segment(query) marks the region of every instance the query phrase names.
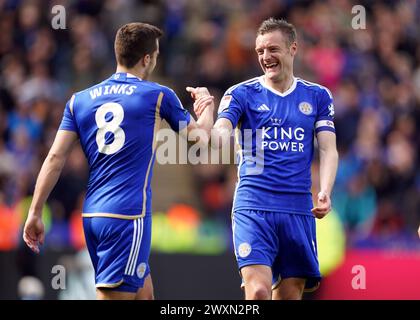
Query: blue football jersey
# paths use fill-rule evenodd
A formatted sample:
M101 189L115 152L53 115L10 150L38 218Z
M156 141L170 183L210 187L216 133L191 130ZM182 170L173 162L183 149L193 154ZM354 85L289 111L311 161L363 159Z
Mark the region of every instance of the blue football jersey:
M221 101L218 112L218 118L228 118L237 131L236 140L239 145L238 176L233 210L246 209L272 211L311 215L312 202L311 187L311 165L314 149L314 134L324 130L335 132L333 120L334 111L332 95L325 87L298 78L294 78L293 84L286 92L282 93L266 85L264 81L264 75L238 84L228 89ZM262 170L254 170L257 165L262 166Z
M183 107L177 96L171 89L153 82L142 80L132 75L125 73L116 73L104 81L92 87L73 95L65 108L63 118L59 129L73 131L78 134L80 142L89 164L90 169L88 185L82 214L87 217L96 216L114 217L135 219L151 212L151 184L156 145L156 135L160 125L161 119L165 119L174 130L178 131L188 124L190 120L190 114Z

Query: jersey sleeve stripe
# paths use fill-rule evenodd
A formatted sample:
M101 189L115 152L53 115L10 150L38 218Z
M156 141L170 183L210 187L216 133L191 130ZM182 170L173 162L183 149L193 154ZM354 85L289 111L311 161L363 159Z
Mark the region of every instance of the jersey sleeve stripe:
M73 108L75 97L75 95L73 94L70 101L69 105L69 109L72 115L73 116L74 116L73 112Z
M315 133L318 133L322 131L329 131L335 133L335 129L334 128L323 126L325 127L320 127L315 130Z

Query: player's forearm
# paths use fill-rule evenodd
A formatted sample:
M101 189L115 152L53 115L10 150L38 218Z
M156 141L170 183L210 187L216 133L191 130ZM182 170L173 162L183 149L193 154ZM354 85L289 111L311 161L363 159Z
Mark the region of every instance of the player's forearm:
M33 197L30 209L30 214L41 216L42 214L42 209L49 195L57 182L60 175L66 159L62 156L59 156L53 153L50 153L45 160L38 176Z
M225 118L219 118L216 122L214 126L211 131L211 148L216 149L220 149L224 147L228 147L230 146L230 142L231 136L233 129L231 121Z
M211 148L217 150L229 145L229 143L231 135L232 130L226 129L228 128L218 127L214 127L211 132Z
M335 181L336 173L338 165L338 154L336 148L332 148L325 150L320 149L320 192L324 192L330 196Z
M197 121L197 125L199 129L204 130L207 138L206 144L210 139L211 130L214 124L214 106L208 106L202 113L198 119Z

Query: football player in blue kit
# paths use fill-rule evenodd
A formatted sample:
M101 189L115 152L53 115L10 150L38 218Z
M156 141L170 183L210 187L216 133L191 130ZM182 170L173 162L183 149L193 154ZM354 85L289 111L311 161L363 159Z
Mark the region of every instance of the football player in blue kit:
M214 100L206 90L202 91L198 88L187 88L198 104L205 108L196 122L183 107L175 93L169 88L147 80L154 69L159 52L159 40L163 32L155 26L142 23L131 23L121 27L116 34L115 49L117 64L116 73L97 85L74 94L66 105L62 121L53 144L37 178L33 199L24 229L24 240L33 251L38 252L44 240L44 227L42 221L42 208L59 177L66 160L74 144L79 140L88 161L90 173L82 214L86 242L95 271L95 279L98 299L153 299L153 289L148 261L151 241L151 184L156 145L156 135L162 119L166 120L174 131L202 129L209 134L213 122Z
M246 299L301 299L305 288L309 290L317 289L321 276L319 270L315 229L315 217L322 218L331 210L330 196L334 183L338 162L338 156L333 118L334 112L332 96L328 88L294 77L293 62L297 52L296 31L294 26L283 20L270 18L262 23L258 30L256 40L256 51L263 75L238 84L227 90L220 103L217 120L212 135L212 144L225 132L230 135L234 127L238 132L237 137L247 137L246 131L252 131L253 140L238 139L239 149L238 176L232 211L232 225L235 254L242 279ZM317 197L317 205L313 208L311 189L311 164L313 156L315 135L318 143L320 162L320 191ZM261 172L255 171L256 160L261 158L258 154L263 155L263 166Z

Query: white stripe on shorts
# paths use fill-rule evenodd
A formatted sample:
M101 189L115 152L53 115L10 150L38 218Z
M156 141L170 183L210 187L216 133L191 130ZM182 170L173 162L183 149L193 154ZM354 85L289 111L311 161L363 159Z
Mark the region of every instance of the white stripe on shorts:
M142 218L138 220L139 225L138 228L138 239L134 253L134 256L130 264L128 275L134 275L136 264L138 258L139 252L141 245L142 238L143 232L143 218Z
M139 235L137 231L138 231L137 224L138 220L136 219L137 220L133 220L134 226L133 236L132 243L129 256L125 270L124 274L129 274L128 271L129 271L129 267L133 258L133 254L135 251L136 244L138 240L138 235Z

